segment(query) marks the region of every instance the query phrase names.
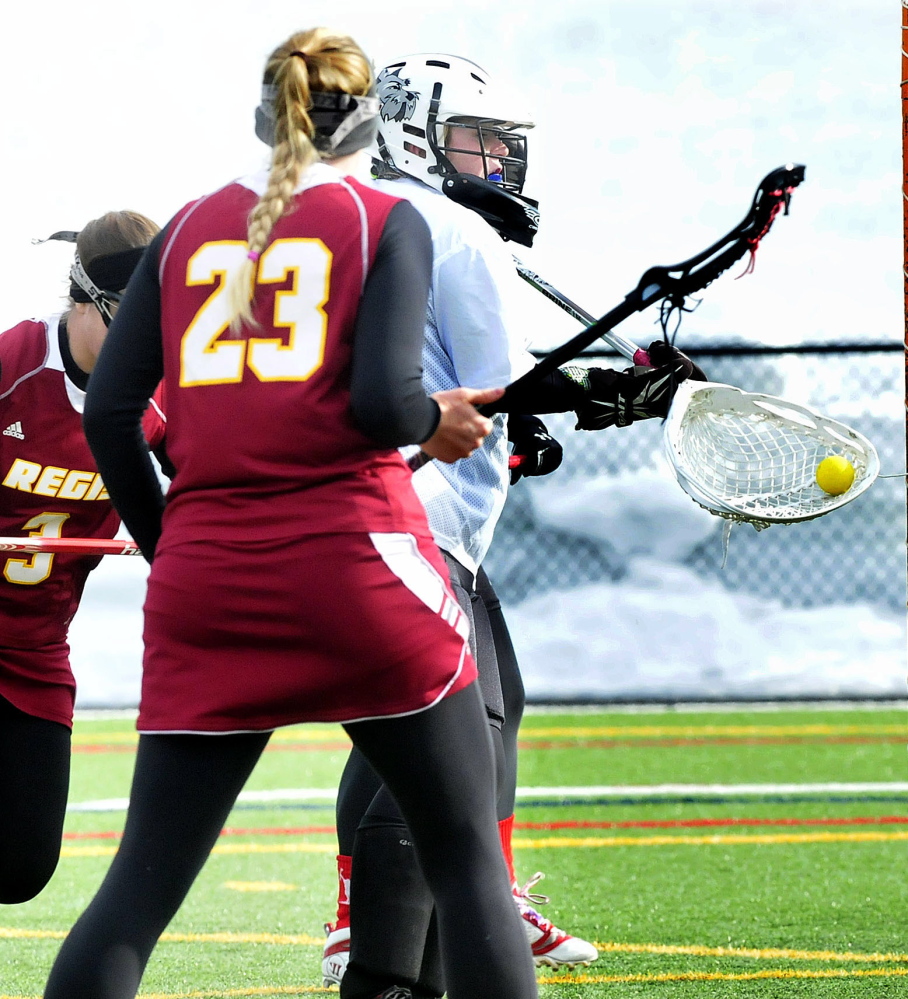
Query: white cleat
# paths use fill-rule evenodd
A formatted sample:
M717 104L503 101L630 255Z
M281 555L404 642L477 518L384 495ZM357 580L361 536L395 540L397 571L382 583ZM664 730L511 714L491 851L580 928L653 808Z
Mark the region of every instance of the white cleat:
M323 983L325 987L335 985L339 986L346 970L350 954L350 931L349 924L332 928L332 924L325 924L325 930L327 937L323 952L322 967Z
M547 896L532 893L532 889L543 879L544 875L538 872L521 888L516 889L514 894L536 965L546 965L556 969L561 967L572 968L578 965L588 965L599 958L599 952L593 944L564 932L539 913L534 905L548 904L549 900Z

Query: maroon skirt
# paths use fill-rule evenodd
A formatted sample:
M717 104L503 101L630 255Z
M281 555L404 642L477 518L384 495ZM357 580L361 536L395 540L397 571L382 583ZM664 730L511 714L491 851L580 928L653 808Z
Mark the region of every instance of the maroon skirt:
M446 568L431 537L400 533L349 533L247 543L197 542L160 546L150 573L145 609L145 653L138 731L219 733L264 730L305 721L346 722L412 713L429 707L475 680L477 671L467 649L468 622L451 591Z
M66 641L31 649L24 649L5 647L0 648L0 695L24 713L72 727L76 686L69 662L69 645Z

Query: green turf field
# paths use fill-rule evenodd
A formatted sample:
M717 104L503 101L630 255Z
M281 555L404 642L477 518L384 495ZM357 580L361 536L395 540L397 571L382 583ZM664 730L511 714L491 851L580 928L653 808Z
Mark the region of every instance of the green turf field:
M515 856L520 878L544 870L551 903L543 911L560 926L597 943L602 956L594 965L564 975L538 969L543 999L578 997L885 997L908 995L908 790L878 786L907 780L908 720L903 709L868 707L820 709L530 713L524 721ZM337 994L320 986L322 923L333 916L335 884L332 794L345 757L346 738L337 727L310 726L277 733L246 791L287 790L274 802L257 795L238 803L219 846L149 963L141 993L146 999ZM38 997L60 940L86 905L109 863L125 815L122 810L70 812L60 868L45 893L26 905L0 908L0 999ZM76 721L71 803L83 805L127 796L135 742L131 720L115 718ZM325 789L322 801L291 794L293 789Z

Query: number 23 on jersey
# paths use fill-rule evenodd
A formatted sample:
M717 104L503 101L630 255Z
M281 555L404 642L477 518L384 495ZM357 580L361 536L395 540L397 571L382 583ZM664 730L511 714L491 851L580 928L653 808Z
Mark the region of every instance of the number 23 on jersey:
M248 245L245 241L219 241L204 243L191 257L187 266L186 286L216 285L214 290L194 316L182 338L180 358L180 387L241 383L246 366L260 381L306 381L323 363L328 320L324 308L330 293L331 252L318 238L276 239L260 256L255 280L258 285L283 283L291 278L291 287L275 293L272 325L273 331L286 330L286 337L249 337L245 339L219 339L229 326L228 285L247 259Z

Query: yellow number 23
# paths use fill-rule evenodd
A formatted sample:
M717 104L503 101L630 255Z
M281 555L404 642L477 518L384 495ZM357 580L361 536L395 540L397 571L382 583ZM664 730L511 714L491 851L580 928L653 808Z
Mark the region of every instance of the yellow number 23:
M256 273L256 284L277 284L291 279L291 287L275 293L273 329L287 329L286 343L282 337L250 337L244 340L218 340L230 324L226 286L247 258L248 247L245 241L220 241L204 243L191 257L187 266L186 286L217 285L187 327L181 343L180 386L187 387L241 382L246 365L260 381L305 381L322 365L327 331L327 316L324 310L330 291L331 252L319 239L277 239L262 253Z

